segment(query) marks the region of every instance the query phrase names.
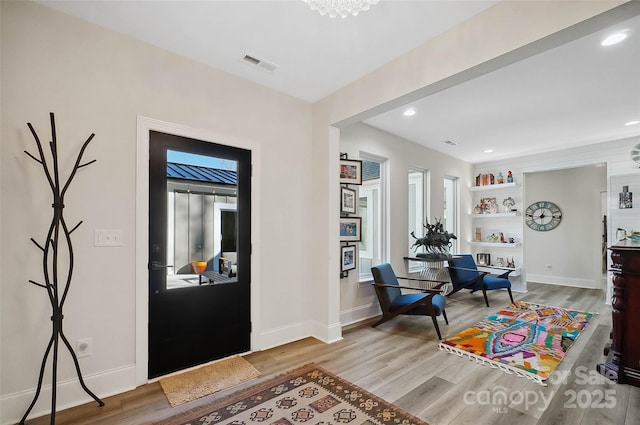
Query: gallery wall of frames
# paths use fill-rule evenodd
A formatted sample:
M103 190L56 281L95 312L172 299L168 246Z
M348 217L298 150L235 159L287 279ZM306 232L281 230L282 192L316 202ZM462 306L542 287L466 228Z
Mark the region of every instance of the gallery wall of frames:
M347 278L349 271L357 268L357 246L354 242L360 242L362 235L362 220L358 213L358 188L362 183L362 160L357 160L349 159L347 153L340 153L340 160L340 259L340 278Z

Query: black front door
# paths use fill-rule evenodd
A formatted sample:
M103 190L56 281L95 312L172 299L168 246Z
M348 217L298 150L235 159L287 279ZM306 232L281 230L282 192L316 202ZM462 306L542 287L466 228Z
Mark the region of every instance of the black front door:
M149 378L155 377L210 361L250 350L251 214L251 152L247 150L151 131L149 143ZM177 153L211 160L211 165L173 164L167 157ZM224 233L235 243L223 245L222 212L235 208L233 225L225 218ZM168 161L172 172L173 178L168 178Z

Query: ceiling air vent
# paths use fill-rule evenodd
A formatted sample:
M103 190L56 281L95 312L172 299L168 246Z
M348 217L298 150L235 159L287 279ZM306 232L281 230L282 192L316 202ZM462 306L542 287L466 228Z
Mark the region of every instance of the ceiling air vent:
M455 142L450 140L447 140L443 141L443 143L453 146L455 146L458 144Z
M275 64L248 54L244 56L243 60L247 63L258 67L271 72L275 71L279 66Z

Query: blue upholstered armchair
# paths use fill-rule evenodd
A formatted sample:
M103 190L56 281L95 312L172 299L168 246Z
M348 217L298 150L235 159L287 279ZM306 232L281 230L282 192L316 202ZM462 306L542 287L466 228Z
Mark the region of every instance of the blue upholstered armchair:
M472 293L479 290L483 292L485 303L489 307L486 291L490 290L503 289L507 290L512 303L514 302L511 290L511 283L507 277L508 272L499 276L491 276L486 272L480 272L477 267L472 255L468 254L462 254L452 259L448 260L448 269L453 287L453 291L448 294L450 295L462 289L469 289Z
M371 268L374 280L374 286L380 305L382 312L382 318L373 324L373 328L401 314L408 315L424 315L431 316L439 339L442 339L436 317L442 314L447 325L448 321L445 310L446 300L441 294L440 286L446 284L446 282L442 282L433 289L426 289L399 285L398 279L411 280L415 280L419 281L424 279L416 279L397 277L394 272L390 264L384 263ZM403 294L401 289L409 289L422 292L419 293L411 293Z

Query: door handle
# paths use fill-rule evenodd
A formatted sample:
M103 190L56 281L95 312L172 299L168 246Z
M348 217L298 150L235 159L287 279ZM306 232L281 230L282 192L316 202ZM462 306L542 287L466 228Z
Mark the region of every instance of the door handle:
M160 261L152 261L149 266L149 269L152 270L158 270L166 268L173 267L173 265L165 265L160 263Z

